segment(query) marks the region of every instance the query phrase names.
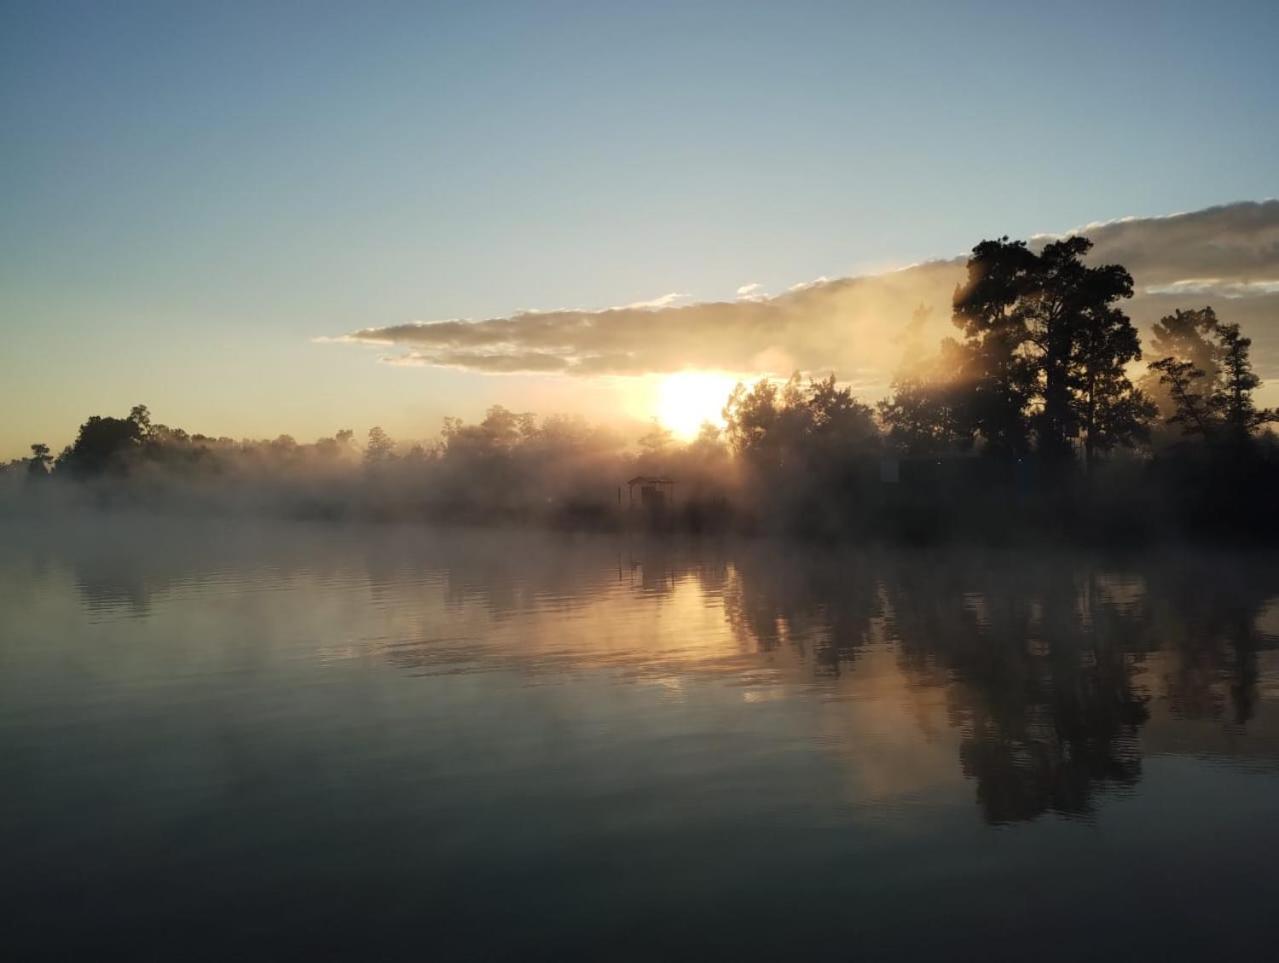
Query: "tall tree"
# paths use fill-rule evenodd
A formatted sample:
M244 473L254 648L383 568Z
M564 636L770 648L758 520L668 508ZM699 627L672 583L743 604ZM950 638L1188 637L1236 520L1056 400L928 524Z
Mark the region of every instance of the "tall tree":
M1198 435L1208 441L1226 441L1237 444L1248 442L1256 430L1267 423L1279 420L1279 409L1257 409L1252 394L1262 381L1252 369L1250 357L1251 339L1242 335L1238 324L1220 322L1209 307L1194 313L1204 326L1196 331L1210 335L1204 341L1208 348L1200 356L1210 358L1212 367L1207 371L1188 358L1169 355L1151 364L1150 369L1167 389L1173 410L1166 420L1168 424L1180 424L1185 434Z
M1247 440L1255 430L1269 422L1279 421L1279 409L1257 409L1252 396L1253 392L1261 383L1261 379L1253 372L1250 357L1251 339L1241 335L1239 325L1235 323L1218 323L1216 331L1219 343L1220 385L1218 406L1227 435L1232 440L1237 442Z
M75 442L64 451L59 459L59 468L65 465L74 477L86 477L108 473L122 473L128 470L131 454L140 448L144 439L144 427L132 415L128 418L92 416L81 425Z
M1206 382L1215 383L1219 372L1217 358L1218 348L1210 338L1218 323L1214 310L1207 306L1199 309L1177 310L1155 322L1151 330L1151 354L1157 358L1171 357L1177 360L1190 362L1193 367L1203 371ZM1161 372L1152 369L1138 381L1140 387L1158 407L1160 414L1165 421L1177 412L1169 384L1163 381Z
M1166 418L1166 424L1180 424L1185 435L1198 434L1206 439L1215 436L1214 414L1211 399L1211 384L1205 384L1206 373L1189 361L1168 356L1150 364L1151 371L1157 373L1160 383L1167 388L1174 412Z
M1042 405L1035 420L1040 451L1051 458L1061 460L1071 456L1071 439L1084 428L1086 419L1096 428L1100 408L1111 394L1097 389L1108 381L1118 381L1121 394L1127 379L1122 366L1141 354L1137 333L1124 313L1113 306L1116 301L1132 296L1132 277L1119 265L1086 266L1080 259L1092 248L1092 241L1076 236L1048 244L1040 255L1038 286L1027 293L1030 339L1039 354Z
M32 454L27 464L28 476L39 479L44 479L49 473L52 460L49 445L42 443L35 443L30 446Z
M364 458L365 465L371 467L378 467L393 459L395 444L388 434L379 426L374 426L368 430Z
M1139 435L1141 416L1148 410L1126 376L1124 365L1140 355L1140 343L1128 317L1114 304L1132 294L1132 277L1119 265L1087 266L1081 259L1093 246L1088 239L1076 236L1050 243L1037 255L1022 242L1004 238L977 244L968 262L968 282L955 291L954 322L966 335L967 362L963 371L968 422L994 452L1018 454L1028 449L1033 430L1037 450L1048 460L1060 462L1072 456L1074 438L1082 433L1087 456Z
M1148 438L1150 424L1157 414L1156 405L1128 378L1127 365L1141 356L1140 339L1125 314L1114 308L1086 311L1080 315L1069 370L1069 388L1075 418L1082 441L1086 469L1091 470L1098 455L1119 446L1130 447Z
M963 418L967 426L985 440L989 452L1002 455L1018 455L1030 448L1029 430L1024 414L1033 393L1035 371L1023 352L1029 337L1024 299L1038 272L1038 258L1021 242L1002 238L976 244L967 263L967 282L956 289L953 299L953 322L965 335L965 354L958 379L964 383Z
M128 420L138 426L140 436L144 438L150 433L152 426L151 416L147 405L140 404L132 407L128 416Z

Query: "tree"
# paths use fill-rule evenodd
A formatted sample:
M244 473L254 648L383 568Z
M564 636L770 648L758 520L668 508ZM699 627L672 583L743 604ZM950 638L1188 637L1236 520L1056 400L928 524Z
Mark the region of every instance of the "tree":
M961 384L954 380L954 373L963 366L964 347L948 337L942 342L940 354L929 362L919 360L904 364L894 379L892 396L878 403L878 417L887 430L888 440L897 447L912 455L933 455L955 446L964 446L971 442L971 433L966 432L959 405L962 394Z
M749 389L742 383L737 384L726 403L722 413L725 423L725 435L732 450L737 456L747 458L757 463L767 460L764 455L765 450L775 444L777 439L776 429L779 418L777 384L767 379L762 379Z
M49 474L52 461L49 445L41 443L35 443L30 446L32 454L27 463L28 477L43 479Z
M330 462L335 462L351 454L353 447L354 432L348 429L338 430L334 437L317 439L314 445L316 455L322 460Z
M1124 365L1140 355L1140 343L1131 322L1114 303L1132 295L1132 277L1119 265L1089 266L1080 259L1093 247L1088 239L1075 236L1047 244L1037 255L1022 242L1003 239L978 243L968 261L968 281L955 292L953 321L965 333L965 360L960 373L965 386L962 412L968 428L982 435L991 451L1007 455L1028 451L1032 431L1038 453L1050 461L1061 462L1072 456L1073 438L1083 433L1086 455L1138 437L1146 406L1127 378Z
M1213 437L1215 430L1212 407L1207 395L1200 388L1205 379L1205 372L1189 361L1180 360L1170 356L1151 363L1150 370L1158 374L1160 384L1167 387L1174 412L1166 418L1166 424L1181 424L1184 434L1198 434L1205 438Z
M138 426L140 437L145 438L150 434L152 426L151 418L149 410L146 405L139 404L132 407L128 416L128 420Z
M982 436L989 452L1004 456L1019 455L1029 449L1029 433L1024 414L1034 390L1035 370L1025 357L1024 348L1029 338L1024 300L1027 291L1033 289L1039 261L1022 241L1011 242L1006 237L977 244L967 262L967 282L956 289L952 303L954 324L965 334L964 355L958 376L965 386L961 416L968 431Z
M368 431L364 460L366 465L373 467L381 465L392 459L395 443L380 426L375 426Z
M1251 394L1261 383L1261 379L1253 372L1250 359L1251 339L1241 336L1239 325L1235 323L1224 324L1218 323L1216 332L1219 344L1220 376L1220 389L1216 403L1221 415L1226 433L1230 440L1240 442L1250 439L1254 431L1269 422L1279 421L1279 409L1257 409Z
M810 382L800 401L801 409L806 415L805 433L816 443L816 447L825 455L833 455L864 447L878 438L872 408L854 398L850 388L838 386L833 373L825 379Z
M1257 429L1270 422L1279 421L1279 410L1257 408L1251 394L1262 383L1252 369L1250 357L1251 339L1242 336L1238 324L1220 322L1209 307L1199 312L1185 312L1197 318L1196 334L1209 334L1213 340L1203 339L1206 347L1199 355L1211 359L1211 372L1186 358L1167 356L1151 364L1149 369L1158 375L1160 384L1166 387L1173 411L1166 419L1167 424L1180 424L1185 435L1197 435L1208 441L1227 441L1234 444L1247 443Z
M118 474L127 471L130 455L139 449L144 439L143 422L132 414L129 418L93 416L81 425L75 442L64 451L58 461L59 467L65 466L74 477L83 478L109 473Z
M742 384L737 385L724 410L725 434L733 451L760 469L786 470L812 467L815 461L826 461L853 454L875 444L878 437L872 409L854 398L850 389L839 387L833 375L804 385L796 372L781 388L765 378L748 391Z
M499 404L488 408L484 420L477 425L466 425L459 418L445 417L442 437L446 453L457 454L463 453L487 456L508 452L523 439L533 436L537 432L536 417L530 413L515 413Z
M1207 383L1214 383L1218 377L1217 347L1208 337L1216 330L1218 322L1215 313L1210 306L1199 309L1184 310L1179 309L1155 322L1151 331L1151 353L1157 358L1171 357L1180 361L1187 361L1203 372ZM1151 370L1138 382L1143 391L1157 406L1165 422L1177 411L1167 383L1159 371Z
M660 423L657 419L653 419L649 429L638 441L641 451L645 456L654 457L659 457L668 452L673 443L673 433Z
M1118 446L1130 447L1149 438L1149 425L1157 414L1157 408L1143 391L1133 384L1126 372L1127 365L1141 356L1140 342L1136 331L1122 312L1111 308L1085 312L1079 320L1076 343L1071 361L1069 384L1079 431L1082 436L1086 470L1091 470L1098 454L1109 451Z

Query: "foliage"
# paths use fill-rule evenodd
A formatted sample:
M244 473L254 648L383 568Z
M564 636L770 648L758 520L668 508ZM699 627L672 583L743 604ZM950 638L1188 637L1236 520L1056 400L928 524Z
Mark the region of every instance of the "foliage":
M379 425L369 429L364 456L364 461L367 466L375 467L385 463L393 457L395 443Z
M1217 348L1208 336L1216 329L1218 322L1213 308L1207 306L1200 309L1183 310L1179 309L1155 322L1151 330L1151 354L1157 358L1169 357L1188 362L1201 371L1210 383L1218 377ZM1159 417L1166 423L1176 410L1168 383L1162 381L1161 372L1152 365L1138 383L1142 390L1157 405Z
M1279 421L1279 410L1257 408L1252 393L1262 382L1253 371L1250 358L1251 339L1243 337L1237 324L1220 322L1210 307L1198 312L1180 312L1161 321L1166 328L1183 324L1183 317L1193 316L1193 342L1168 342L1170 347L1177 347L1183 354L1166 356L1151 364L1150 368L1167 392L1170 410L1166 418L1166 424L1181 426L1183 434L1211 442L1240 446L1250 444L1256 432L1270 422Z
M804 384L797 372L782 386L763 378L751 390L740 384L733 391L724 410L725 435L733 452L756 469L770 471L802 470L820 461L827 462L877 446L878 437L872 409L854 398L849 388L839 388L834 375Z
M81 490L100 503L182 501L201 506L259 506L287 514L429 519L476 523L539 521L573 527L612 527L623 523L625 480L637 474L675 478L679 511L667 521L692 529L780 529L830 537L884 535L895 538L1004 537L1022 529L1072 539L1090 531L1110 537L1185 530L1266 533L1258 507L1279 484L1279 442L1265 428L1279 413L1256 406L1250 339L1208 307L1171 314L1154 325L1152 342L1161 355L1137 384L1130 377L1142 349L1136 330L1118 304L1131 293L1132 278L1118 265L1089 266L1087 239L1067 237L1036 250L1005 237L974 246L965 282L954 293L952 320L959 332L927 355L920 339L930 309L921 305L902 333L903 356L889 395L872 410L832 375L736 385L723 410L724 428L705 423L695 440L683 444L657 421L637 438L575 418L537 416L494 405L477 424L446 417L437 440L400 446L380 427L370 428L362 450L349 428L307 444L287 435L255 441L213 437L155 423L145 405L134 406L126 417L91 416L55 461L45 444L31 445L31 456L0 467L6 489L52 503L62 493ZM1157 416L1180 434L1178 444L1150 428ZM1076 482L1076 455L1089 471Z
M1114 304L1132 294L1132 277L1120 265L1087 266L1082 260L1092 243L1079 236L1048 243L1038 255L1021 242L1004 238L975 245L967 266L968 278L953 296L953 321L965 335L957 383L962 387L957 408L962 433L981 436L989 453L1010 457L1034 451L1047 462L1069 461L1078 438L1088 465L1099 452L1143 439L1153 409L1129 380L1125 367L1140 356L1140 342L1129 318Z
M967 450L972 440L972 426L965 418L965 384L955 379L954 372L958 371L964 360L962 346L950 338L943 340L938 357L904 366L894 378L892 395L878 403L878 415L886 430L886 439L893 447L910 455L936 455L951 450Z

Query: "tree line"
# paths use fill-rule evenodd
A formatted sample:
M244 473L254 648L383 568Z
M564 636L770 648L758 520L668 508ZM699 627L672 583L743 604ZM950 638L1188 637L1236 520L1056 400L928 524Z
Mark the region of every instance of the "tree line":
M1079 236L1051 242L1038 251L1005 237L976 244L950 306L956 333L928 351L920 338L931 309L922 305L905 329L903 356L888 397L871 407L831 376L736 386L723 411L723 429L708 423L695 441L680 445L657 423L636 444L621 433L566 417L544 418L495 406L478 425L448 418L436 443L399 447L379 426L370 430L362 449L349 429L307 445L290 438L238 442L154 424L145 405L122 417L92 416L56 459L44 443L6 468L30 481L147 482L151 491L174 477L229 488L249 482L273 487L276 499L330 514L356 506L361 513L510 521L550 515L573 524L609 525L621 500L616 486L632 474L670 474L680 486L678 509L689 527L779 528L829 535L880 534L927 538L1027 525L1035 531L1089 527L1142 534L1141 528L1251 527L1266 511L1267 492L1279 490L1279 446L1269 428L1279 412L1257 406L1249 338L1208 306L1165 316L1151 329L1152 356L1143 369L1142 339L1121 304L1133 294L1133 278L1123 266L1086 264L1091 242Z
M1151 359L1143 366L1142 338L1121 305L1133 292L1133 278L1123 266L1086 264L1091 242L1079 236L1055 241L1036 251L1006 237L975 245L950 305L956 333L929 351L920 337L931 310L921 305L904 331L905 350L889 396L872 409L833 379L738 386L725 408L725 435L745 480L744 490L762 515L783 520L783 527L822 533L874 533L930 539L952 535L1003 536L1021 527L1031 534L1118 540L1184 533L1279 535L1272 498L1279 489L1279 444L1268 425L1279 420L1279 411L1258 406L1253 395L1262 382L1251 367L1251 340L1209 307L1176 311L1153 324Z

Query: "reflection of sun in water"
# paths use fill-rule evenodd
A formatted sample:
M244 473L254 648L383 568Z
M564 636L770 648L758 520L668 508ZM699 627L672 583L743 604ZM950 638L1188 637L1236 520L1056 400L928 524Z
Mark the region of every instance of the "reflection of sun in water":
M690 439L696 436L703 423L708 421L717 426L723 425L722 410L738 380L724 373L701 371L683 371L665 376L658 386L655 414L661 424L682 439Z

